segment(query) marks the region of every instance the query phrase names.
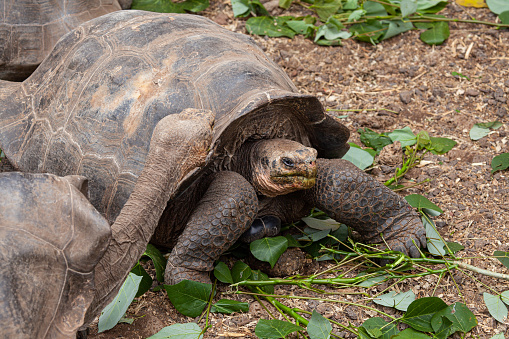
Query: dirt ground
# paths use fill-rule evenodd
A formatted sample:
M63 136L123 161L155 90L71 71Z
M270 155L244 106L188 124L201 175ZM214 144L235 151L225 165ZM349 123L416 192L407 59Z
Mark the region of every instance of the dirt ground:
M451 23L451 37L441 46L429 46L420 41L418 31L407 32L375 46L350 40L344 42L343 47L320 47L301 37L295 39L254 37L257 42L290 76L301 92L316 95L328 109L360 109L365 111L336 113L349 116L341 120L352 132L351 140L360 145L357 129L367 127L379 132L387 132L408 126L416 133L425 129L431 136L451 138L459 143L444 156L426 155L426 165L412 170L406 178L420 181L430 178L430 182L402 192L403 196L412 193L423 194L446 212L435 219L440 234L448 241L455 241L466 247L458 256L473 257L465 262L482 268L502 273L508 272L496 259L488 258L496 250L509 251L509 172L490 173L491 159L497 154L508 152L509 30L499 31L480 25ZM475 280L457 271L453 276L463 295L460 296L450 275L445 276L433 292L439 278L430 276L398 284L392 289L399 291L412 290L418 298L433 295L441 297L449 304L457 301L464 302L477 317L479 325L464 337L489 338L498 333L509 335L508 325L498 322L489 315L482 297L488 286L499 292L509 289L508 282L473 273ZM132 304L127 315L136 319L133 324L120 324L105 333L97 334L97 327L92 328L89 338L145 338L172 324L198 321L178 314L168 300L164 291L147 293ZM250 302L250 313L229 315L211 314L209 321L212 326L205 334L205 338L255 337L254 329L259 318L269 318L265 310L251 297L234 295L226 285L219 283L217 300L223 297ZM376 316L375 312L341 304L292 300L286 305L311 311L315 309L323 315L344 324L360 325L366 319ZM202 13L230 30L246 34L244 19L234 19L229 2L212 1L211 7ZM458 18L495 21L495 15L484 9L466 9L452 3L442 12ZM477 142L469 139L469 130L476 123L500 120L505 125ZM379 164L369 172L382 181L387 180L395 166ZM290 287L276 287L276 293L307 295L300 290ZM361 296L344 294L327 297L353 301L361 300ZM334 333L349 339L351 334L334 326ZM452 71L468 76L470 80L453 76ZM381 291L389 285L385 283L370 292ZM385 307L384 312L394 314L399 312ZM324 268L327 263L319 263L314 269ZM198 324L203 328L205 320Z

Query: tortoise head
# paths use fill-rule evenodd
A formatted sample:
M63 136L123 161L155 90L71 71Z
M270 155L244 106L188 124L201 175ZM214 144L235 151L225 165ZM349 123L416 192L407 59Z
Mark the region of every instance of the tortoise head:
M290 193L299 190L311 188L315 184L317 171L316 164L317 151L294 141L283 139L268 139L254 142L250 145L249 160L249 167L251 172L247 176L259 194L271 197Z

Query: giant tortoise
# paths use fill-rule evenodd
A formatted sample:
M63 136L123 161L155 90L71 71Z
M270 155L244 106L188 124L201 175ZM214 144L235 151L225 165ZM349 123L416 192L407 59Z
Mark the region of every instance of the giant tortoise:
M0 79L17 81L22 80L29 76L40 63L51 51L56 43L63 35L82 23L96 17L122 9L117 0L89 0L85 1L77 0L0 0ZM130 8L130 2L123 5Z
M60 177L48 173L37 174L14 172L0 174L0 283L0 321L2 325L1 338L72 338L83 325L86 317L93 319L107 302L110 291L117 292L132 267L144 251L167 201L171 198L183 177L203 164L209 148L212 135L213 115L207 111L189 109L180 114L167 116L159 122L153 134L147 162L129 199L111 227L106 219L88 201L87 179L75 175ZM107 290L96 289L95 281L108 281L109 286Z
M125 234L125 247L103 263L100 269L109 270L127 257L133 260L142 252L134 252L127 245L138 238L173 247L166 272L166 283L174 283L186 279L209 281L208 273L219 256L255 223L263 223L265 218L285 222L298 220L316 206L337 220L355 228L368 242L380 242L382 233L386 245L414 256L420 255L417 246L425 246L425 231L418 215L403 199L345 160L339 159L348 149L349 130L326 113L316 97L299 93L286 74L264 54L248 36L230 32L202 17L177 14L163 14L138 11L118 11L87 22L65 36L50 55L24 83L0 82L0 146L14 166L21 171L49 172L61 175L77 174L88 178L91 202L112 224L121 226L123 222L118 220L132 192L140 183L140 173L149 165L148 154L154 128L167 117L191 108L211 111L215 117L211 153L205 166L179 183L175 198L159 202L156 208L148 190L146 200L138 200L139 215L136 222L146 214L160 216L152 209L163 210L154 234L151 227ZM114 293L111 276L97 283L97 299L105 300ZM159 185L167 180L166 168L155 168L158 178L146 183L151 190L162 191ZM257 227L247 238L252 239L266 233L265 229ZM180 160L171 148L164 155L171 160ZM196 156L190 146L186 157ZM175 140L187 148L188 140Z

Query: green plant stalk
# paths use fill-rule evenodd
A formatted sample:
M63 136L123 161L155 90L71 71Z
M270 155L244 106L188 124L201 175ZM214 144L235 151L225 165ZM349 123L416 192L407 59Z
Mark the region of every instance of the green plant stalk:
M392 190L395 192L396 192L411 188L418 186L431 181L429 178L426 178L426 179L420 182L414 184L399 188L395 189Z
M335 17L344 25L351 25L361 23L366 23L367 21L372 19L377 20L399 20L407 22L436 22L440 21L445 22L454 22L469 23L478 24L497 27L498 28L505 28L509 27L509 24L504 24L486 21L474 20L463 19L453 18L446 18L430 17L422 14L417 17L410 17L404 18L401 16L394 16L390 15L384 16L363 16L361 20L354 21L350 22L347 21L347 18L343 18Z
M217 279L215 279L213 284L211 293L209 299L206 312L202 313L198 321L199 323L205 314L206 316L206 322L204 330L205 330L209 327L210 327L208 323L210 311L212 304L213 298L215 294L216 285L217 283ZM203 331L202 331L203 333L205 332Z
M395 182L397 183L398 179L405 175L409 170L417 165L425 154L426 154L428 150L425 150L423 154L419 157L417 157L417 154L420 140L420 136L417 136L416 144L415 145L409 158L405 161L403 161L403 164L401 169L397 168L394 177L393 177L385 182L384 185L389 186Z
M341 300L313 297L297 296L283 295L267 294L262 291L260 293L252 292L247 292L238 290L239 291L232 292L236 294L241 294L265 297L267 296L272 298L285 299L313 300L327 302L337 303L359 307L374 311L393 320L397 319L397 318L375 308L360 304Z
M233 286L256 286L279 285L296 285L300 287L306 286L307 287L313 284L320 285L344 285L351 286L354 284L359 283L366 280L374 274L369 274L364 276L352 278L338 278L316 279L312 278L294 279L291 280L287 279L273 279L262 281L243 281L230 285Z

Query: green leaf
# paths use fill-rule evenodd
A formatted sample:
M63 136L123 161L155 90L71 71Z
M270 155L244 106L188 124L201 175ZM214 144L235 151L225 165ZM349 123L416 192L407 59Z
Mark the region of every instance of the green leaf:
M156 247L151 244L148 244L146 250L143 255L149 257L152 261L154 265L156 272L156 277L159 282L163 283L164 281L164 274L166 266L167 261L161 253Z
M192 317L196 317L201 314L208 302L212 289L212 285L204 283L187 280L184 280L175 285L163 285L172 304L173 304L177 311L184 315Z
M227 265L223 262L220 262L215 266L214 271L214 276L220 281L224 283L228 283L232 285L233 281L232 275Z
M353 22L358 20L362 18L366 13L366 11L362 9L357 9L350 13L350 14L347 20L347 22Z
M377 2L371 1L365 1L363 5L364 10L366 11L366 15L371 16L387 16L388 14L383 5Z
M251 10L248 4L248 0L231 0L232 8L233 13L235 17L243 17L249 15Z
M418 150L420 150L424 148L430 144L430 138L428 132L424 131L420 131L417 135L418 145Z
M495 335L490 338L491 339L505 339L505 337L503 333L499 333Z
M423 333L417 331L411 328L408 328L404 330L395 335L396 336L391 337L391 339L423 339L430 338L430 337Z
M304 241L306 241L317 242L327 237L331 230L329 229L324 229L320 230L313 227L306 227L303 231L304 235L297 240Z
M430 45L439 45L443 43L450 35L449 26L447 22L441 22L419 23L415 23L415 26L420 29L428 29L422 33L421 32L420 38L422 41Z
M447 138L439 137L430 137L430 143L426 148L432 152L434 154L436 154L441 155L446 153L452 149L457 143L456 141Z
M201 334L202 330L196 323L188 323L184 324L176 324L162 328L159 332L148 338L149 339L199 339L203 338L203 334Z
M366 287L371 287L377 285L387 279L390 276L387 274L383 274L383 275L372 277L358 284L357 286Z
M438 256L443 256L448 252L444 248L445 243L437 231L435 225L432 220L424 216L423 215L422 221L426 231L427 243L427 248L429 252L433 255Z
M120 319L119 319L118 323L124 323L131 324L133 323L135 319L133 318L129 318L125 317L125 315Z
M456 330L453 325L452 321L450 321L447 317L443 316L440 316L440 318L441 326L437 329L435 331L434 339L445 339L447 338L456 331ZM431 319L433 320L435 317Z
M301 327L296 325L289 322L275 319L268 320L264 319L260 319L257 324L255 328L255 334L260 338L269 339L282 338L291 333L298 331L305 330Z
M314 41L317 42L324 39L330 42L336 42L339 46L341 39L347 39L352 35L346 31L341 31L344 27L341 22L333 17L330 17L325 24L319 27L316 34Z
M419 0L418 2L418 6L417 10L418 12L429 13L435 13L441 10L447 6L448 2L447 0Z
M447 304L438 297L425 297L416 300L410 304L405 315L401 319L402 322L408 324L414 329L418 331L425 332L432 332L433 330L430 322L434 314L439 311L447 307Z
M309 7L311 9L315 11L319 17L321 21L326 22L329 18L331 16L335 14L341 6L341 0L315 0L313 5Z
M142 277L129 272L129 274L121 287L117 295L109 305L107 305L100 315L98 325L98 333L108 330L114 327L124 315L135 296L138 290Z
M220 300L213 304L211 308L210 312L217 313L232 314L230 313L237 312L249 312L249 305L247 302L243 302L232 300L224 299L220 299Z
M507 291L502 292L500 296L502 301L507 305L509 305L509 290Z
M316 27L314 23L314 18L310 17L312 20L305 20L308 18L306 17L301 20L290 20L286 22L286 26L287 26L292 29L295 33L303 35L307 38L310 38L314 34Z
M358 40L374 44L379 42L384 34L385 34L384 27L380 21L374 20L367 20L367 23L359 23L351 25L349 29L350 31L355 37Z
M508 4L507 0L486 0L486 3L491 11L496 14L501 14L502 12L509 11L509 2Z
M486 136L490 133L490 130L488 128L484 128L477 125L479 124L475 124L471 129L469 133L471 140L478 140Z
M235 17L246 17L251 14L268 16L269 14L263 5L259 0L231 0L232 5L232 9Z
M464 249L465 247L462 245L456 242L447 242L447 246L451 251L452 253L456 253ZM444 246L444 251L445 249L445 244Z
M281 36L292 38L297 34L290 28L284 25L289 17L279 17L273 18L265 16L260 16L258 17L253 17L248 19L246 23L246 27L247 31L251 34L262 35L266 35L272 37L283 37Z
M350 147L349 151L341 158L349 161L362 170L372 165L374 161L374 156L365 150L355 147Z
M452 322L453 328L450 334L451 334L457 331L460 331L465 333L469 331L477 325L477 320L472 312L462 303L457 302L441 310L436 313L431 320L431 324L434 331L438 331L443 325L443 318L446 318Z
M325 231L314 230L310 228L306 228L303 232L309 236L302 238L306 240L319 239L318 241L314 241L309 245L302 248L313 257L316 258L322 255L320 252L322 246L339 245L333 238L326 236L329 234L333 236L340 241L346 241L348 234L348 228L345 224L341 224L340 228L330 233L324 234L328 231L324 230ZM323 238L320 237L323 236Z
M497 251L495 251L493 255L507 268L509 268L509 252Z
M414 14L417 10L418 7L417 2L416 0L402 0L400 4L401 11L402 15L402 18L408 17L409 15Z
M337 230L341 225L341 223L340 223L335 220L330 218L324 219L319 219L312 217L303 217L301 220L307 225L311 228L322 231L325 230ZM320 240L318 239L314 240L311 241L313 241Z
M243 262L241 261L236 261L232 269L232 274L233 282L236 283L243 281L248 280L252 273L252 271L250 267Z
M360 129L357 131L360 135L360 139L363 144L368 147L372 148L379 154L382 149L386 146L392 144L392 140L388 136L384 134L380 134L368 128L364 128L364 130Z
M394 334L395 336L399 331L395 322L387 326L388 322L383 319L379 317L374 317L366 320L361 326L361 328L364 328L368 334L372 337L374 337L373 333L377 330L381 331L381 335L376 338L383 339L390 339Z
M400 142L402 147L415 145L417 141L417 138L409 127L408 126L401 129L397 129L390 133L388 135L393 142L399 141Z
M142 277L142 279L139 285L139 287L135 297L138 297L142 295L149 290L152 285L153 281L152 277L150 276L140 264L139 261L133 268L130 272L138 276Z
M313 310L311 318L307 326L307 331L309 335L310 339L326 339L330 338L330 334L332 330L332 327L329 320L324 317L319 313Z
M387 23L388 23L388 28L382 40L385 40L402 33L410 30L414 28L414 26L411 21L392 20L390 21L383 21Z
M251 252L255 258L262 261L269 262L272 269L281 255L288 247L288 241L285 237L281 236L276 237L268 237L261 239L255 241L250 244L250 248Z
M393 291L382 295L373 300L374 303L389 307L392 307L402 311L407 311L408 307L415 299L415 294L410 290L406 292L397 293Z
M405 199L412 207L420 209L425 208L433 210L438 212L443 213L443 209L442 211L438 206L434 204L425 197L419 194L411 194L406 196L405 195Z
M288 241L288 247L290 248L295 247L299 247L299 248L304 246L299 243L297 239L290 234L285 234L285 237Z
M132 4L131 9L143 10L155 12L166 13L185 13L185 11L197 12L201 11L205 9L209 6L209 0L187 0L183 2L173 2L170 0L133 0Z
M494 122L480 123L474 124L469 133L471 140L478 140L486 136L490 133L490 129L494 130L500 128L503 124L498 121L492 121Z
M485 292L484 291L483 296L484 301L489 312L498 322L504 323L505 320L508 314L508 310L506 306L502 301L499 295L495 296Z
M250 278L249 276L249 280L254 281L265 281L269 280L268 276L264 273L259 270L252 270ZM272 285L266 285L264 286L258 287L263 290L265 293L270 294L274 294L274 286Z
M359 7L358 0L346 0L346 1L343 6L343 9L346 10L354 10L358 8Z
M509 10L507 10L499 14L499 18L502 24L509 24Z
M279 0L279 7L284 9L288 9L291 5L293 1L294 0Z
M492 174L497 171L502 170L509 168L509 153L502 153L502 154L495 156L492 160L491 164L492 170L491 172Z

